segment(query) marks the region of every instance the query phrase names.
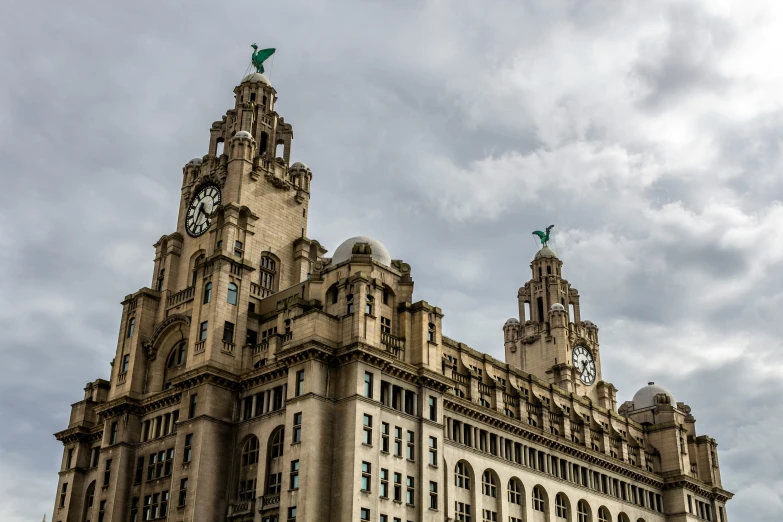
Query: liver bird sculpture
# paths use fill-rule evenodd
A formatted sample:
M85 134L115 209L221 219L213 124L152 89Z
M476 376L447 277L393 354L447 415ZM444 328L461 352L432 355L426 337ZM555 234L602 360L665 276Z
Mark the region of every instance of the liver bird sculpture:
M258 73L263 73L264 71L263 62L265 61L275 53L276 49L274 48L270 48L258 50L258 47L255 43L250 46L254 49L251 61L253 65Z
M533 235L537 235L541 242L542 246L547 246L548 242L550 238L550 230L555 226L550 224L545 230L545 232L540 231L536 231L532 232Z

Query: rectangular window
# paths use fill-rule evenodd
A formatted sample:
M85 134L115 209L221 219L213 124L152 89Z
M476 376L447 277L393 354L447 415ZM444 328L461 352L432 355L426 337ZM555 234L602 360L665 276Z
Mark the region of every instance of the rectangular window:
M364 396L371 399L373 396L373 374L369 372L365 372L364 377Z
M363 416L363 437L362 441L364 444L371 445L372 443L372 416L365 414Z
M188 481L187 477L180 480L180 488L179 493L178 506L185 506L187 498L187 493Z
M387 469L380 469L380 497L384 498L388 498L389 477L389 473Z
M198 394L194 393L190 395L189 412L189 418L194 418L196 414L197 406L197 395Z
M160 508L159 515L160 518L165 518L167 515L167 507L169 496L169 491L163 491L161 494Z
M385 514L381 514L380 517L379 522L388 522L388 516Z
M271 473L269 476L268 486L267 490L267 494L279 494L281 489L282 477L282 473Z
M116 422L112 422L111 426L110 437L110 444L115 444L117 443L118 431L118 422L114 421Z
M463 522L471 522L471 506L468 504L460 502L455 502L455 520Z
M166 450L166 456L164 468L164 476L168 476L171 475L173 467L174 448L170 448Z
M59 503L59 508L63 508L65 507L68 484L69 483L63 483L62 486Z
M185 434L185 440L183 458L183 463L190 462L192 457L192 440L193 434Z
M295 396L297 397L304 394L304 377L305 373L303 369L296 372Z
M136 470L134 476L134 485L141 483L143 475L144 465L145 458L142 456L137 459L137 463Z
M125 354L123 357L123 361L121 371L121 373L127 373L127 372L129 368L129 362L130 354Z
M389 452L389 424L385 422L382 422L381 431L382 438L382 442L381 451L387 453Z
M394 433L394 455L400 457L402 456L402 428L395 426Z
M401 502L402 498L402 482L401 477L402 477L401 473L396 473L396 471L393 475L394 479L394 495L393 500Z
M437 438L430 436L429 439L429 464L433 466L437 466Z
M390 319L385 317L381 317L381 331L382 333L391 334L391 321Z
M106 504L106 500L101 500L99 504L98 521L99 522L104 522Z
M407 431L407 459L412 461L415 460L415 436L413 431Z
M410 476L407 476L406 481L406 505L414 505L414 496L415 490L414 477Z
M233 343L234 335L234 324L226 320L224 324L223 337L223 341L227 343Z
M363 522L369 522L370 520L370 510L367 508L361 508L360 511L360 520Z
M438 487L437 482L431 481L429 483L429 509L438 509Z
M258 332L254 330L250 329L247 329L246 334L246 344L250 346L255 346L258 342Z
M291 461L290 484L289 488L293 490L299 489L299 459Z
M237 257L241 257L242 255L243 247L243 243L240 241L235 241L234 255Z
M430 396L428 398L429 420L433 421L437 421L437 398Z
M67 470L71 468L72 463L73 453L74 452L73 448L69 448L67 452L67 456L65 469Z
M207 333L208 321L205 321L200 324L199 339L200 341L204 341L207 337Z
M361 491L370 491L371 477L371 464L367 462L361 462Z
M111 469L112 459L107 459L105 463L105 467L103 479L103 485L105 486L109 485L111 477Z
M293 415L293 426L292 443L297 443L301 442L301 432L302 416L302 412L298 412Z
M287 522L296 522L297 510L296 506L289 506L288 511Z
M483 522L497 522L498 520L498 516L497 512L492 511L488 510L482 510L483 512Z
M132 497L131 503L130 518L130 522L138 522L138 511L139 497Z

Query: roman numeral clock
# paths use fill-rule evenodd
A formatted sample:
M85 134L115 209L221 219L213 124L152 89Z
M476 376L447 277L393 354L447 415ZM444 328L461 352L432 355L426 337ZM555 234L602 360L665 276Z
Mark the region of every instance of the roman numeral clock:
M203 234L209 227L211 223L211 216L214 211L221 203L221 193L219 187L214 184L210 183L203 186L193 197L188 208L186 216L186 231L192 237L197 237Z
M584 384L589 386L595 382L596 374L595 361L592 353L589 348L581 344L579 344L573 349L572 358L573 365L579 373L579 378Z

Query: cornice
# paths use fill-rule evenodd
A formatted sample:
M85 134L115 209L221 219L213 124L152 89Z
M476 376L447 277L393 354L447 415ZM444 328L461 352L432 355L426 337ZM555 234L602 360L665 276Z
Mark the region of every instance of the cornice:
M712 487L696 479L687 475L681 474L665 478L663 490L682 489L686 489L701 496L724 503L733 498L734 494L719 487Z

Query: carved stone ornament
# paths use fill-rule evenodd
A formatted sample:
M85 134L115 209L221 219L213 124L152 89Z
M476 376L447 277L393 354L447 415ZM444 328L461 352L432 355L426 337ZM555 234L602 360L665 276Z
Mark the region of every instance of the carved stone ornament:
M280 178L269 172L265 173L265 178L276 188L284 190L288 190L291 188L288 182Z
M148 354L149 361L152 361L156 359L158 348L158 342L164 332L173 325L179 323L186 325L190 325L190 317L183 314L173 314L157 325L151 336L143 345Z
M392 266L401 272L401 273L406 274L410 273L411 269L409 264L405 263L401 260L392 260Z

